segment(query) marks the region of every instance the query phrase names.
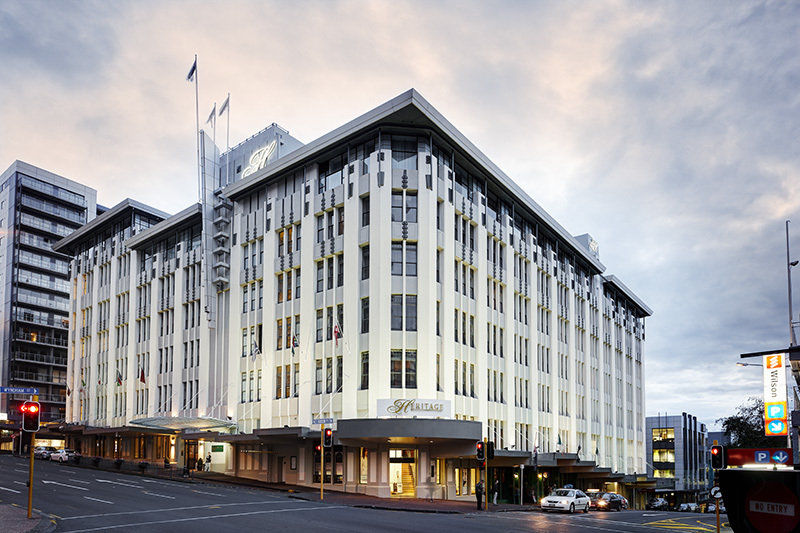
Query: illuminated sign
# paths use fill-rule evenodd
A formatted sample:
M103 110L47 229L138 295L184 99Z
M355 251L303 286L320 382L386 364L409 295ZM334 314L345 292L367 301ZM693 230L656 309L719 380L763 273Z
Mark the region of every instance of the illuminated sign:
M451 401L443 400L405 399L378 399L378 416L404 417L441 418L451 418Z
M765 436L783 436L788 435L788 412L785 364L785 354L772 354L763 356L764 406Z
M271 143L255 151L250 157L248 166L244 170L242 174L243 178L265 167L267 163L274 152L278 143L274 139Z

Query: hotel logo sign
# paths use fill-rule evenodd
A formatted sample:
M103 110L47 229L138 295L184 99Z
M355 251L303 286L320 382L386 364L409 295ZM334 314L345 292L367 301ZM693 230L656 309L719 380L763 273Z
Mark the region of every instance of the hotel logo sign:
M379 399L377 405L378 417L428 418L452 418L451 402L447 400L407 399Z
M249 160L249 165L244 170L242 174L242 178L254 173L265 166L272 155L275 151L277 143L274 139L271 143L253 152Z

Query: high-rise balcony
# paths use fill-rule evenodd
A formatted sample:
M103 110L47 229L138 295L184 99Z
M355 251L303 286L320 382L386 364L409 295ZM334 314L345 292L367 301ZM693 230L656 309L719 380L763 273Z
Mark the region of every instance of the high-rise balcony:
M66 355L45 354L23 351L14 351L12 354L12 359L16 361L53 365L58 366L67 366L67 359Z
M62 377L42 372L30 371L21 371L11 371L10 376L11 380L33 382L38 383L60 385L66 385L66 376Z

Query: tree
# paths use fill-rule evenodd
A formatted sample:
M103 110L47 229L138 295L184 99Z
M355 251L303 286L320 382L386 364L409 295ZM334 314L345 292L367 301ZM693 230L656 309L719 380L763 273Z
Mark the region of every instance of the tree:
M762 399L755 397L750 397L746 402L738 406L736 414L716 420L721 423L722 429L726 436L730 437L730 448L779 448L786 446L786 437L766 437L764 429L764 404Z

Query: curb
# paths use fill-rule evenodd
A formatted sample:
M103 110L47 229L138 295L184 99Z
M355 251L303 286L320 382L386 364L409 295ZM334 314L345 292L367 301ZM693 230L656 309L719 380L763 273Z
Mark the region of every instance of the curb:
M390 511L419 513L436 514L466 514L461 511L449 510L425 509L394 508L386 506L363 504L353 504L349 507L359 508Z
M101 468L86 464L63 463L59 463L59 466L64 466L99 472L105 472L115 474L127 475L137 477L143 477L160 480L171 481L186 483L198 483L199 481L192 478L175 477L173 478L166 477L145 473L131 471Z

